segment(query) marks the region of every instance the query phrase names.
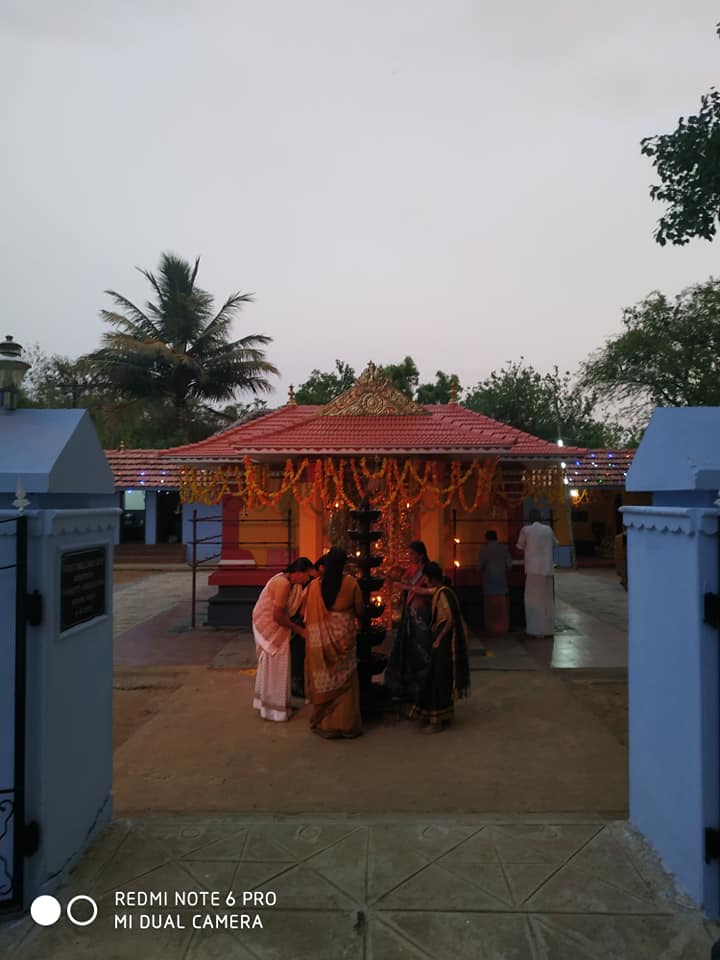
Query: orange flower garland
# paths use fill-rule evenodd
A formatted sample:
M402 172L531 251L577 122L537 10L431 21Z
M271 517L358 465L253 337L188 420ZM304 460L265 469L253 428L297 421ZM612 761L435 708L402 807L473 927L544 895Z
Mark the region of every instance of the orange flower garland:
M281 473L247 458L240 464L225 464L212 468L183 468L180 472L179 492L181 501L217 505L227 496L242 498L248 507L275 507L286 493L291 493L297 503L314 505L323 510L332 509L336 503L354 510L365 495L370 497L377 509L386 510L397 504L412 508L424 501L426 506L448 507L455 501L466 512L474 512L493 501L513 506L530 496L546 497L555 503L565 498L560 467L529 468L515 481L510 480L495 460L473 461L468 464L455 460L445 464L447 481L441 480L439 461L425 460L421 468L416 460L385 457L377 469L369 469L366 456L358 459L305 458L296 465L288 458ZM474 494L471 498L468 486L474 482Z

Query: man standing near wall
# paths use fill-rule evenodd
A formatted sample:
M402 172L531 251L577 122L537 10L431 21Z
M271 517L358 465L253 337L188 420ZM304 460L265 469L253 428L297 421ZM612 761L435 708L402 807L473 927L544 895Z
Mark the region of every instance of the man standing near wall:
M551 528L540 521L540 512L534 509L529 514L529 524L521 530L516 548L524 552L525 579L524 602L527 634L532 637L552 636L554 632L554 604L553 551L558 542Z
M509 596L508 575L512 567L512 560L507 544L498 542L496 530L490 529L485 533L486 543L481 550L478 565L482 578L483 602L483 621L485 632L492 636L503 636L509 631Z

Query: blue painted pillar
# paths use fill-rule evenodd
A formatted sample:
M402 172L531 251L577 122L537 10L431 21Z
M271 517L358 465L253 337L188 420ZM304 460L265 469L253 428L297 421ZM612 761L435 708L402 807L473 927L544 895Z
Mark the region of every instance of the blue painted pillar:
M157 541L157 491L146 489L145 492L145 544L155 544Z
M704 828L720 828L720 746L718 630L704 622L704 593L718 593L718 509L713 507L627 506L621 509L628 536L629 644L628 650L630 819L649 840L682 888L712 917L720 915L720 864L704 862Z

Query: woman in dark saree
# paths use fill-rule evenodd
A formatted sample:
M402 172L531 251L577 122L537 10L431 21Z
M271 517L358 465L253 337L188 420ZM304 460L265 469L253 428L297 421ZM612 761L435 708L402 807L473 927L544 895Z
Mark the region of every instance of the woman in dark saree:
M438 564L430 563L425 566L425 577L432 591L431 622L432 643L431 650L431 663L410 713L410 718L421 721L421 733L438 733L445 729L454 717L454 699L470 696L470 677L467 644L467 632L454 591L443 584L443 573Z
M400 584L404 589L401 619L384 675L384 684L395 699L414 702L430 665L432 639L430 633L431 597L425 593L415 592L424 585L423 567L428 563L427 549L422 541L414 541L409 544L409 563L400 580Z

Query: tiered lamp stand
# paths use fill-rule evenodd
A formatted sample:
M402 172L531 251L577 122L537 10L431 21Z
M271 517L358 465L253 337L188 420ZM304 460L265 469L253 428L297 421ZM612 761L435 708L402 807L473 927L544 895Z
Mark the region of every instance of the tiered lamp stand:
M359 619L360 625L357 637L357 654L361 712L364 720L380 719L387 706L387 696L384 686L373 682L373 677L383 673L388 657L372 648L379 646L385 639L386 631L384 627L372 623L384 613L385 604L377 600L373 601L373 596L384 585L384 578L372 575L372 570L380 566L385 558L372 552L373 544L382 537L381 531L370 529L381 517L381 511L371 508L367 497L361 501L359 509L351 511L350 515L358 528L348 531L350 538L357 546L355 562L362 572L358 580L363 599L363 611Z

